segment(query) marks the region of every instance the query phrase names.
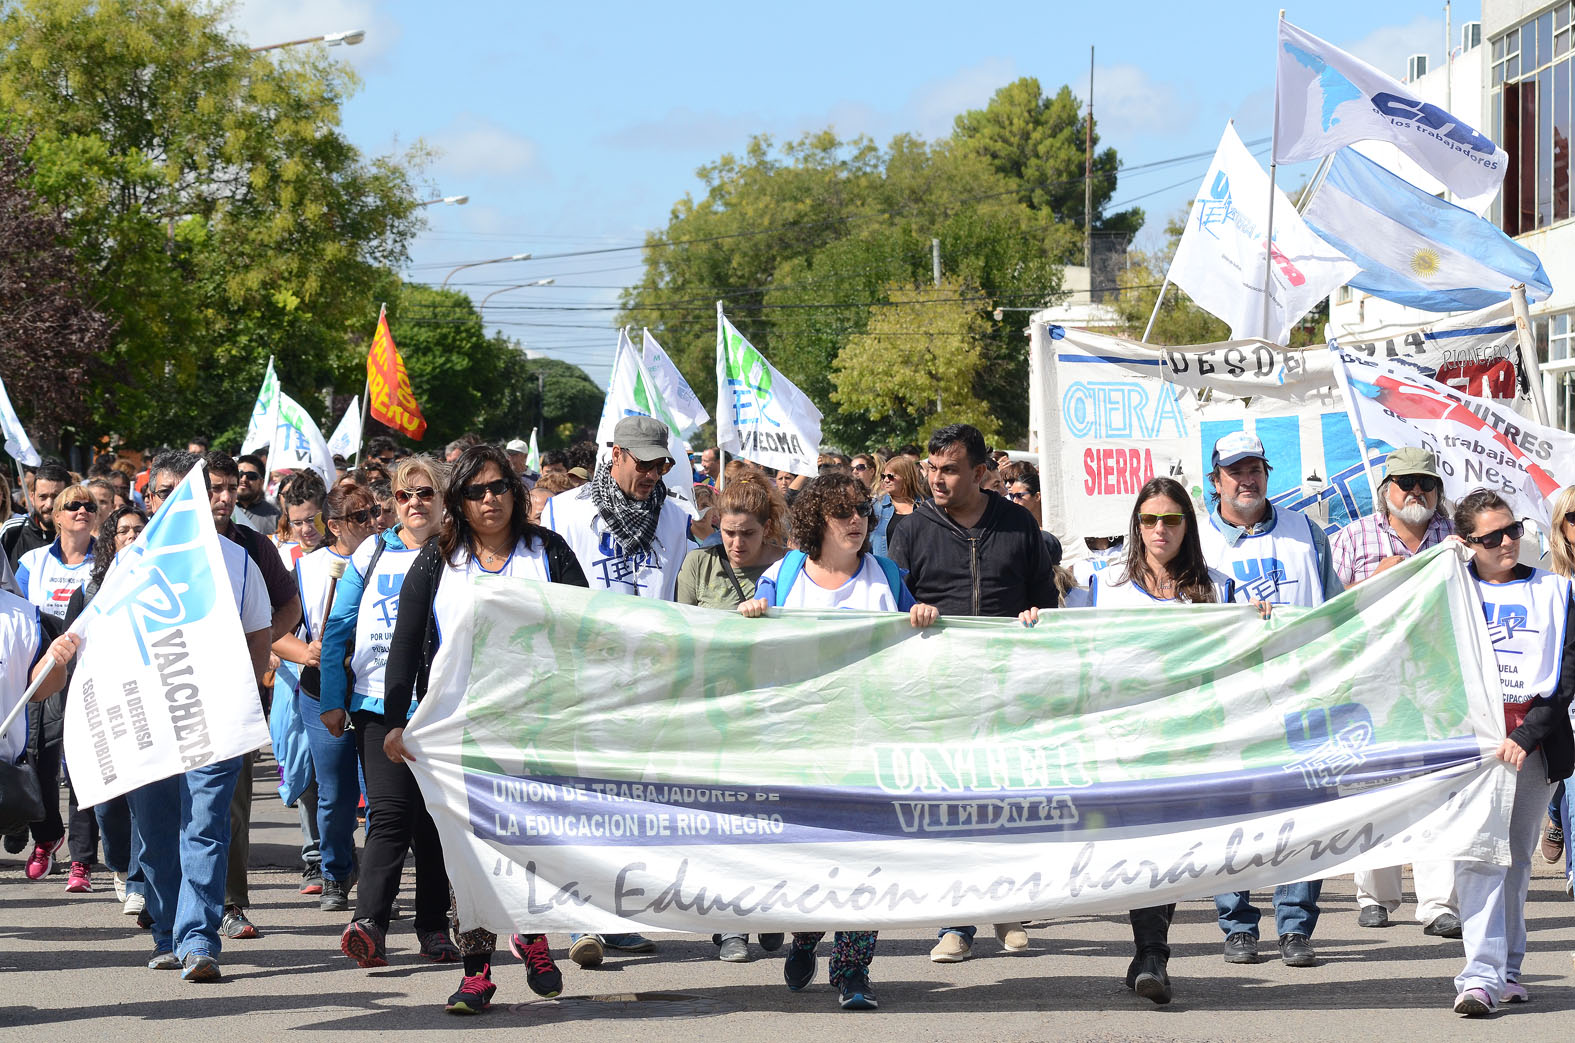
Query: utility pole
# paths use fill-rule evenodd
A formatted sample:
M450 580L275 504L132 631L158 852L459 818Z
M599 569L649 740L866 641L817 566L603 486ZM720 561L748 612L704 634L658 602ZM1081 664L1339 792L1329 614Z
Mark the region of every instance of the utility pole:
M941 284L941 269L940 240L937 238L932 238L932 263L933 283L936 288L939 288Z
M1091 44L1090 53L1090 66L1089 89L1085 149L1085 263L1090 271L1090 286L1092 286L1092 234L1091 229L1093 192L1092 175L1093 94L1094 90L1094 48Z

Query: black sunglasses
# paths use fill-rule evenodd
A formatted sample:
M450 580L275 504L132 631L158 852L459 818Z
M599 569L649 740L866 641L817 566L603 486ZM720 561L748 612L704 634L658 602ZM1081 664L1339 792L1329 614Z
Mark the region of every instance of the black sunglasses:
M436 493L432 486L423 486L409 489L401 489L394 492L394 499L401 504L406 503L413 498L428 501L434 500Z
M875 514L873 503L869 501L863 501L850 509L846 508L835 509L828 512L830 517L840 520L847 520L857 515L871 520Z
M361 509L330 518L325 520L332 520L351 521L359 525L367 524L370 518L376 516L368 509Z
M241 470L238 473L239 479L243 481L257 481L261 480L261 474L255 471Z
M1510 525L1498 530L1478 536L1467 536L1466 540L1471 543L1478 544L1487 549L1497 549L1505 539L1517 540L1523 535L1524 527L1519 520Z
M1410 492L1419 487L1424 494L1429 494L1438 490L1441 485L1440 481L1432 476L1424 475L1403 475L1392 478L1392 481L1405 492Z
M96 502L89 500L85 501L77 500L65 503L60 509L66 512L73 512L84 509L91 513L97 513L98 509Z
M460 488L461 495L467 500L475 502L481 501L489 493L500 498L510 490L510 484L506 479L500 478L487 483L466 484Z
M641 461L635 458L634 463L638 473L648 473L656 469L659 475L666 475L673 466L673 460L666 458L653 461Z

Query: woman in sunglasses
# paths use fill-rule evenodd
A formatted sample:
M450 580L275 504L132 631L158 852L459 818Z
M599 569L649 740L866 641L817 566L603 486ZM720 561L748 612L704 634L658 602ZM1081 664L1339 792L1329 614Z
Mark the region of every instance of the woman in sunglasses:
M1529 993L1520 980L1527 938L1524 910L1529 884L1532 855L1554 782L1568 777L1575 766L1575 740L1568 715L1575 688L1575 611L1570 578L1518 563L1523 527L1498 493L1478 488L1456 505L1455 532L1472 550L1471 570L1501 674L1506 734L1495 755L1515 772L1508 833L1510 865L1461 860L1454 866L1467 964L1455 980L1457 994L1452 1010L1467 1017L1490 1014L1500 1002L1527 1002Z
M805 487L795 501L791 518L791 534L795 548L761 574L756 586L756 598L739 604L739 613L755 619L771 607L908 612L913 627L928 627L940 616L935 606L916 603L894 562L870 553L869 538L873 509L864 486L849 474L830 473L816 478ZM839 991L839 1005L846 1010L873 1010L878 1003L867 973L873 958L877 931L837 931L829 965L830 984ZM816 966L815 949L825 932L795 932L784 966L784 979L790 991L800 991L812 982Z
M876 520L871 536L874 553L884 555L891 534L901 519L912 513L917 503L931 496L928 483L919 465L910 456L898 455L885 462L878 479L877 489L879 494L875 502Z
M426 676L441 641L471 611L470 578L484 574L586 587L587 583L577 557L563 537L528 520L530 498L502 448L482 443L468 448L455 460L445 499L447 517L437 538L424 547L411 567L401 591L402 608L389 646L383 719L385 757L407 774L405 762L413 759L401 739L411 708L425 693ZM449 999L446 1009L455 1014L477 1014L487 1008L495 991L490 975L497 936L481 927L459 933L456 940L465 967L460 988ZM539 995L550 998L561 992L562 976L553 961L544 934L513 935L510 948L525 961L528 988Z
M56 539L48 546L36 548L22 555L16 568L18 586L23 596L42 611L58 620L64 619L72 593L88 579L92 565L95 529L99 520L97 502L85 485L73 484L56 495L53 511Z
M442 529L446 466L428 455L404 457L393 469L392 487L398 526L363 542L355 550L340 581L322 635L321 661L349 667L321 671L320 721L335 739L350 733L364 775L369 814L353 919L341 935L341 950L363 968L387 966L386 936L406 852L413 853L416 873L414 927L422 955L436 962L456 962L460 956L448 933L449 888L436 827L426 809L414 777L403 763L392 762L383 754L385 670L406 576L421 551Z

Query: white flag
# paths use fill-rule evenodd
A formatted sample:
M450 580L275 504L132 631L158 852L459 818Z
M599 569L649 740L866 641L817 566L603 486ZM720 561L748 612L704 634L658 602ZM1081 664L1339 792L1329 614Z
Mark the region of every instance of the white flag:
M361 440L361 411L358 394L352 400L341 420L328 440L328 447L331 453L348 459L356 453Z
M1198 304L1230 325L1233 339L1259 338L1286 345L1292 325L1336 289L1362 269L1307 228L1282 191L1275 189L1272 263L1269 267L1270 283L1269 330L1264 331L1265 228L1268 215L1269 177L1242 143L1232 124L1227 124L1217 152L1195 199L1170 268L1170 278Z
M32 443L14 409L4 383L0 379L0 430L3 430L5 451L21 464L36 467L41 463L41 457Z
M620 331L618 348L608 392L596 437L601 461L609 456L617 422L627 416L642 415L660 419L669 429L669 454L675 463L664 479L669 498L674 499L693 517L698 518L700 513L694 503L693 476L687 444L679 434L678 427L661 394L625 331Z
M533 427L529 441L529 447L527 452L526 471L534 474L541 474L541 461L537 438L537 429Z
M242 455L254 452L259 448L270 444L275 426L273 412L276 406L280 388L272 355L270 357L241 449Z
M775 369L753 345L725 318L719 301L717 343L718 447L755 463L803 475L817 475L822 414L805 395Z
M276 392L274 411L275 419L267 465L270 473L285 469L310 469L319 473L327 487L331 487L337 476L332 453L318 426L307 411L281 390Z
M643 362L652 380L660 391L674 420L678 426L680 435L686 440L692 438L698 428L709 420L709 415L676 366L648 329L642 329Z
M1288 163L1319 159L1359 140L1389 140L1457 195L1457 204L1480 214L1497 194L1507 167L1507 153L1484 135L1437 106L1422 101L1413 89L1349 54L1281 19L1279 23L1276 88L1275 163Z
M84 636L66 705L64 746L79 804L88 807L155 781L241 755L266 743L270 736L259 705L250 657L203 483L203 466L199 461L151 520L143 534L121 556L72 629Z

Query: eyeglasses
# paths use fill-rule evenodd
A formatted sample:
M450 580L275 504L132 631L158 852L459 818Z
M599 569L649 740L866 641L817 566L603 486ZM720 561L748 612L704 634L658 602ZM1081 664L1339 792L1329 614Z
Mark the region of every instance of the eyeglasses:
M1403 491L1408 493L1419 487L1424 494L1429 494L1438 490L1441 485L1438 479L1427 475L1400 475L1391 480Z
M149 497L161 500L167 499L174 490L174 486L169 486L149 493Z
M1571 511L1566 513L1563 519L1563 524L1570 526L1575 526L1575 511Z
M851 469L856 472L862 472L870 469L867 464L857 463L853 464Z
M891 482L895 482L898 480L896 475L889 473L882 473L880 478L884 481Z
M829 516L838 520L847 520L857 515L871 520L875 513L873 504L868 501L864 501L850 508L839 508L828 511Z
M409 489L396 490L393 495L397 503L402 504L406 503L413 499L428 501L435 499L436 491L432 486L423 486Z
M1142 513L1138 514L1138 521L1141 528L1150 529L1155 528L1162 523L1168 528L1180 527L1185 522L1185 517L1181 512L1157 514Z
M464 499L475 502L481 501L488 493L500 498L509 491L510 484L505 478L500 478L487 483L468 484L461 487L460 492Z
M652 461L642 461L635 458L633 461L637 471L643 474L656 470L659 475L666 475L673 466L673 461L668 458Z
M97 513L98 508L96 502L90 500L84 501L79 500L65 503L60 509L68 513L80 510L85 510L89 513Z
M380 504L374 504L368 509L370 512L370 516L374 519L380 519L385 510Z
M1468 542L1480 545L1487 549L1497 549L1506 538L1510 540L1517 540L1523 535L1524 527L1519 520L1510 525L1498 530L1478 536L1469 536L1465 537Z
M241 481L261 481L261 475L259 472L253 471L242 470L238 472L238 476Z
M369 509L363 509L326 519L330 520L351 521L358 525L362 525L367 524L368 520L374 516Z

